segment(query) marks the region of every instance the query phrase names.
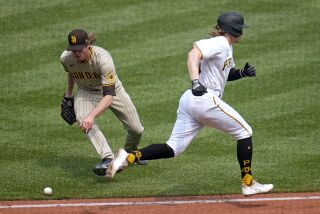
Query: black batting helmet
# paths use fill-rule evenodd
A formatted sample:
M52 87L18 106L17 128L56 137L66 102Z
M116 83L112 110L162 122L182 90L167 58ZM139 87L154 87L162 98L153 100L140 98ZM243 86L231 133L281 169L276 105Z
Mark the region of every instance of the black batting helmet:
M244 19L242 15L240 13L236 12L227 12L220 15L217 20L217 27L232 35L236 37L238 37L242 35L242 28L248 28L249 26L244 24Z

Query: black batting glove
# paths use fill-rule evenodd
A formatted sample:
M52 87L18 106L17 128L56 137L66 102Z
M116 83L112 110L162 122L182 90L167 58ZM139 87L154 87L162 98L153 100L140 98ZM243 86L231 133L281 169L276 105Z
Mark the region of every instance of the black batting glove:
M191 81L192 85L191 91L192 89L192 94L195 96L201 96L205 94L206 92L207 94L207 90L206 87L201 84L198 79L195 79Z
M256 76L256 71L254 67L254 66L251 65L247 62L244 67L245 68L240 69L240 73L241 77L252 77Z

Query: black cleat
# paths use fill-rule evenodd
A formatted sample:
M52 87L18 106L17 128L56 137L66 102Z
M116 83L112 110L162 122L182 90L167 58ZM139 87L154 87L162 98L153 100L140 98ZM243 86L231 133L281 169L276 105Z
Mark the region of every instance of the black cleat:
M148 161L146 160L140 160L134 163L136 165L147 165L148 163Z
M112 160L112 158L105 158L101 161L103 162L98 164L94 167L93 172L98 176L104 176L106 175L106 171L109 164L110 166L110 164Z

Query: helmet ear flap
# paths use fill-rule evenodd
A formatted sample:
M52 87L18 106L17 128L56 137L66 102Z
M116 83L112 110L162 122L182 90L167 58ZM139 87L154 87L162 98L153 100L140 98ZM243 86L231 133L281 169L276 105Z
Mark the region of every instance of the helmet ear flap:
M242 34L242 28L233 28L230 33L232 35L236 37L240 37Z

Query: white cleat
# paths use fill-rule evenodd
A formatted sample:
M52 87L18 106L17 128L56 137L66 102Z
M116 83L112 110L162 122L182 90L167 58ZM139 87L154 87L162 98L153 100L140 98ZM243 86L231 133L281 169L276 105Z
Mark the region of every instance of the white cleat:
M273 184L261 184L254 180L252 180L252 182L250 186L248 186L244 184L242 184L242 193L244 196L248 196L262 193L266 193L272 190L273 188Z
M119 149L116 153L110 165L108 165L106 173L106 177L110 179L114 178L113 177L116 173L117 172L127 166L128 166L127 159L128 153L123 149Z

